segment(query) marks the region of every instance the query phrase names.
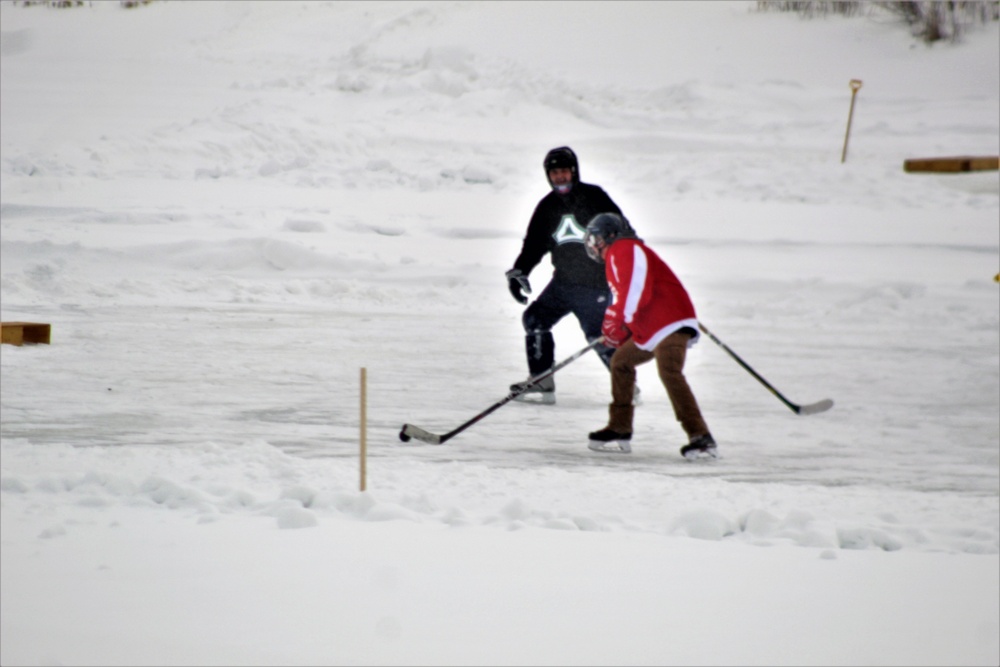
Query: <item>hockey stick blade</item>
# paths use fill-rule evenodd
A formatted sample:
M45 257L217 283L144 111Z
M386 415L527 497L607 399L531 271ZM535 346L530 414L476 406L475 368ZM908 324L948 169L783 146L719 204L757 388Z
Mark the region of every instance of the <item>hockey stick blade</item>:
M708 336L720 347L785 405L796 414L806 416L823 412L832 408L834 403L831 399L825 399L815 403L803 406L794 403L788 399L750 366L745 361L723 342L704 326L704 324L699 322L699 329Z
M806 416L824 412L832 408L834 404L833 400L829 399L825 399L809 405L798 406L796 412L797 414Z
M407 442L413 437L420 441L435 445L442 444L442 440L441 436L429 432L419 427L414 426L410 424L404 424L399 434L400 441Z

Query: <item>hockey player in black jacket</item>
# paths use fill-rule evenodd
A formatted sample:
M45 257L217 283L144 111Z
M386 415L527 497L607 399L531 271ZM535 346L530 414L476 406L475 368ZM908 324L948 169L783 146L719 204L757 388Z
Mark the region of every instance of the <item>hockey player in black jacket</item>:
M552 190L538 204L529 223L520 254L506 275L511 293L518 302L526 304L531 291L528 276L548 252L554 270L551 281L524 312L522 322L525 330L529 377L535 377L554 366L554 340L550 329L570 312L575 315L588 341L600 338L604 314L611 300L603 266L588 258L583 241L588 222L599 213L610 212L622 215L621 211L600 186L581 182L577 157L569 147L559 147L548 152L543 161L544 170ZM554 378L550 377L516 398L551 404L555 402ZM606 367L615 349L598 346L596 350ZM524 382L510 386L512 391L522 389Z

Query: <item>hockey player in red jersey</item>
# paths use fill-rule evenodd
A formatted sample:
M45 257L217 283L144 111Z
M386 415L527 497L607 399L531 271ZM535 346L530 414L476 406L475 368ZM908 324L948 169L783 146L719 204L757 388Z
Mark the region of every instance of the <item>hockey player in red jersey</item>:
M695 310L687 291L667 264L640 239L635 236L630 225L617 213L600 213L589 222L585 236L585 246L591 259L605 264L605 272L613 300L605 313L602 329L605 345L617 348L611 359L612 396L607 427L590 434L589 448L595 451L630 452L634 410L631 399L636 375L636 367L655 359L660 378L670 398L675 415L690 440L680 451L687 458L716 457L717 447L683 373L686 351L700 336Z

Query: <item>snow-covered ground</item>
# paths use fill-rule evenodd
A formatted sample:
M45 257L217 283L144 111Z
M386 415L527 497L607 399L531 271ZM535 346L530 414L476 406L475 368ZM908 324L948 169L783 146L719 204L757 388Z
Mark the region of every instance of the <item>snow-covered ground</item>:
M0 304L2 319L52 323L52 345L2 346L0 660L4 665L497 664L997 665L1000 658L1000 174L904 174L906 158L1000 154L1000 31L997 23L969 29L960 43L925 46L885 17L808 19L753 11L755 3L156 2L130 11L111 1L62 10L3 2L0 83ZM687 374L721 449L718 461L688 463L677 454L683 436L651 366L639 370L643 394L631 456L602 456L586 450L586 433L604 424L610 388L604 367L590 354L558 373L556 406L509 404L442 446L399 442L403 422L443 434L490 406L526 374L520 313L504 282L534 206L547 190L540 159L564 143L579 153L583 180L601 184L684 281L705 324L791 400L833 399L829 413L797 417L707 338L691 349ZM360 369L367 371L367 491L360 491ZM556 327L557 359L586 345L574 321ZM861 79L846 164L840 161L854 78ZM548 280L545 263L530 276L537 293Z

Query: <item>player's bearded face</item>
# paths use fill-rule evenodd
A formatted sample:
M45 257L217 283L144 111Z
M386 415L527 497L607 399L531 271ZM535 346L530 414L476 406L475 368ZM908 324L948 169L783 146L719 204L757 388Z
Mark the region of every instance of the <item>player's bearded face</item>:
M567 192L572 185L572 170L568 168L556 168L549 171L549 178L554 188L560 192Z

